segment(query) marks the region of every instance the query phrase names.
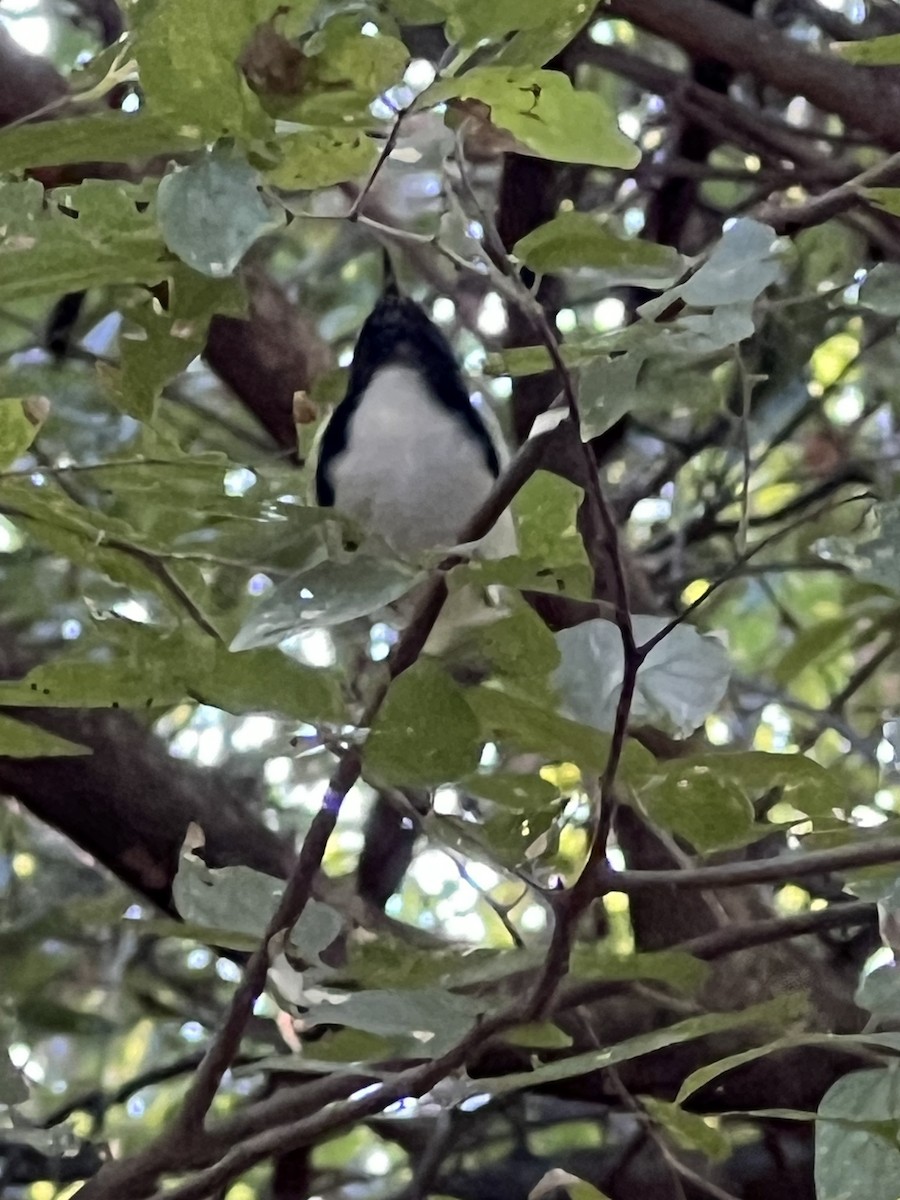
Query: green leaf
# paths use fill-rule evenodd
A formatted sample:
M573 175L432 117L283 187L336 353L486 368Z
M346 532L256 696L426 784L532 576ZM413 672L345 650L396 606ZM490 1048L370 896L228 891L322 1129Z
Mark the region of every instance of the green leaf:
M461 787L468 793L517 812L523 813L548 811L558 799L557 788L537 774L531 775L500 771L488 773L480 772L461 779Z
M900 1115L900 1072L895 1062L886 1068L855 1071L840 1077L826 1093L819 1106L818 1115L826 1120L817 1121L815 1139L815 1185L818 1200L841 1200L849 1196L864 1196L869 1200L895 1200L900 1192L900 1149L897 1145L895 1131ZM877 1125L887 1123L891 1131L890 1138L860 1126L861 1120Z
M399 599L425 578L424 574L393 560L372 557L363 553L357 553L340 560L328 559L298 573L277 586L261 600L232 643L231 650L243 650L274 645L304 629L336 626L376 611Z
M184 127L175 130L169 122L142 112L134 114L115 112L29 123L20 127L0 131L0 172L88 162L114 162L133 163L137 160L169 155L174 157L201 148L200 131Z
M725 306L726 312L732 307L752 303L781 275L781 266L776 235L771 227L749 218L740 218L729 227L700 268L683 283L642 306L639 311L642 316L653 318L665 312L677 298L694 308L703 309ZM738 307L731 316L736 318L742 310Z
M731 1142L727 1135L718 1128L708 1124L706 1119L697 1114L687 1112L677 1104L647 1096L641 1096L641 1104L652 1120L663 1128L678 1146L685 1150L699 1152L712 1161L723 1161L728 1158L732 1150Z
M513 248L513 254L536 272L554 273L564 269L593 268L601 273L601 286L608 287L625 284L659 287L670 286L683 271L683 261L680 254L671 248L634 238L621 238L611 233L593 216L587 213L572 211L562 213L522 238Z
M640 403L641 396L638 386L638 378L647 356L642 352L636 351L613 358L599 357L582 369L580 374L579 407L582 440L589 441L605 432Z
M211 317L218 312L237 316L243 309L243 294L236 279L213 280L176 264L173 269L169 292L169 305L162 312L153 297L144 296L124 311L124 322L119 333L119 366L111 367L101 364L101 378L113 400L121 410L144 422L153 421L156 402L166 383L185 370L203 349Z
M186 848L181 855L172 888L173 901L180 916L186 921L215 933L215 940L222 946L243 950L257 945L284 892L285 882L244 866L209 868L197 854ZM315 900L309 900L293 930L290 947L309 963L317 963L320 955L342 933L343 919L332 907Z
M263 136L272 126L236 63L255 26L271 17L273 9L265 0L245 0L223 7L214 0L160 0L138 7L133 48L147 111L155 119L169 119L174 127L183 130L189 113L188 136L200 136L205 143L224 135L241 135L246 139ZM303 6L310 11L315 6L311 0ZM295 12L302 4L293 4Z
M521 607L509 615L477 628L469 639L475 653L491 667L491 675L498 680L513 680L546 690L548 676L559 664L559 653L552 634L534 610L520 601Z
M889 34L858 41L832 43L832 47L847 61L861 65L874 66L887 66L900 64L900 34Z
M0 1105L9 1106L23 1103L29 1099L28 1087L20 1072L15 1068L9 1058L8 1051L0 1044Z
M535 703L518 695L490 686L482 686L466 691L467 702L479 718L486 733L507 739L520 750L542 753L551 762L570 761L589 771L600 773L608 758L609 738L588 727L562 717L552 707Z
M545 590L563 591L575 597L586 598L591 595L593 574L577 525L577 513L584 495L581 489L559 476L539 469L520 491L513 503L516 519L520 560L528 564L542 564L539 569L545 576L547 583ZM485 570L503 571L501 559L497 565L487 564ZM527 586L526 576L518 580L518 586ZM496 581L502 582L499 573Z
M449 41L472 47L482 40L496 40L514 31L542 28L547 20L547 0L495 0L489 5L480 0L453 0L446 27Z
M83 755L93 753L89 748L69 741L37 726L16 720L0 713L0 756L19 758L38 758Z
M477 767L482 747L479 723L469 706L462 691L435 661L422 659L393 681L365 744L364 761L367 776L383 784L426 786L449 782L467 775Z
M830 651L837 652L837 647L848 639L858 624L858 617L854 614L844 614L829 620L819 621L805 629L798 630L791 644L771 671L773 681L780 686L787 686L796 682L798 676L813 663L822 658Z
M900 501L893 500L872 506L867 515L865 529L868 536L857 534L851 537L837 537L821 539L813 548L827 560L840 562L851 571L857 579L876 584L893 592L900 592Z
M690 756L671 764L672 778L677 779L681 770L695 776L697 771L714 776L724 787L733 787L748 795L755 803L768 792L778 789L781 798L800 811L811 816L826 816L846 802L845 790L831 772L811 758L799 753L784 753L750 751L730 753L724 752Z
M0 470L5 470L28 449L38 432L49 410L49 402L43 397L36 396L25 398L0 398Z
M168 247L190 267L215 279L231 274L246 252L258 238L284 224L284 212L269 206L259 191L259 174L247 162L226 151L212 150L186 168L177 168L160 182L157 200L159 228Z
M440 81L422 94L417 103L421 108L455 97L478 100L490 107L492 123L507 131L537 155L553 160L630 169L639 162L640 152L618 129L614 111L599 94L587 91L576 91L567 76L559 72L500 66L479 66L453 79Z
M550 61L571 42L592 17L595 8L586 0L556 0L552 6L545 6L545 18L542 24L527 29L521 28L501 48L494 60L497 64L520 67L539 67Z
M377 147L371 138L361 131L336 127L326 127L318 129L307 129L280 137L276 144L280 159L278 165L266 171L266 179L274 187L286 190L309 190L327 187L369 174L377 157Z
M900 215L900 188L877 187L863 188L865 197L872 203L884 211L894 216Z
M512 348L486 356L485 369L487 373L494 376L509 375L515 377L529 376L553 369L553 365L545 345ZM577 344L563 344L559 349L564 364L573 369L590 363L598 354L626 348L634 342L636 326L604 334L601 338Z
M709 974L708 964L682 951L670 950L636 953L627 955L615 954L602 944L582 944L574 947L572 959L572 974L577 979L618 981L637 980L661 982L687 995L696 994L706 981Z
M556 1025L549 1021L534 1023L515 1027L504 1034L504 1040L514 1045L536 1049L568 1049L572 1044L572 1038Z
M545 1173L528 1194L528 1200L543 1200L547 1196L558 1197L560 1190L565 1190L570 1200L608 1200L607 1196L592 1185L567 1171L560 1168L553 1168Z
M691 1096L721 1075L765 1056L785 1050L803 1046L823 1047L835 1051L860 1047L876 1047L897 1053L900 1049L900 1035L893 1033L868 1033L841 1035L833 1034L806 1034L798 1033L726 1057L696 1070L684 1080L676 1097L676 1103L682 1104ZM786 1003L799 1002L802 998L799 993L787 993L778 999ZM804 1015L799 1011L785 1018Z
M190 694L205 703L238 715L256 712L268 712L303 721L338 721L343 715L340 686L336 678L323 670L302 664L275 649L256 649L235 653L216 643L210 668L189 680Z
M0 682L0 705L57 708L145 708L178 704L186 695L186 687L183 678L173 677L170 663L162 658L138 665L126 660L115 662L91 662L62 660L37 666L21 680Z
M858 1006L870 1012L882 1022L895 1021L900 1017L900 981L896 964L892 963L878 967L863 977L856 992L855 1001Z
M368 107L374 99L388 88L400 83L410 56L406 47L399 39L379 33L371 37L361 31L367 19L361 12L338 13L304 43L304 84L299 97L291 99L278 115L309 125L364 124L367 128L374 123Z
M859 303L866 308L882 315L896 317L900 316L900 264L883 262L873 267L867 274L860 288Z
M748 795L732 782L719 778L711 766L677 762L670 764L641 791L640 802L655 824L683 839L702 855L715 850L737 847L758 839L771 830L766 826L756 827L753 806Z
M130 185L95 180L53 194L45 206L44 189L34 179L19 183L0 183L0 225L6 232L0 244L0 302L5 303L31 297L75 291L112 284L135 283L155 284L167 276L172 262L160 238L152 214L136 209L140 194Z
M480 1015L490 1007L491 1002L488 998L457 994L438 988L433 987L410 991L380 989L353 993L331 993L325 1002L312 1005L303 1016L311 1024L334 1024L384 1036L412 1034L420 1056L428 1058L439 1056L466 1035Z
M681 737L689 735L713 712L725 694L730 674L728 655L720 640L684 624L677 626L650 651L639 670L631 710L632 719L658 725ZM554 680L563 699L563 711L573 719L604 732L612 732L624 672L624 657L620 632L615 623L598 618L555 634L563 658ZM632 626L639 645L669 624L663 617L633 617Z
M740 1011L703 1014L654 1031L638 1035L608 1047L537 1066L531 1071L486 1079L473 1080L467 1087L467 1095L488 1093L496 1095L570 1078L605 1069L652 1052L714 1034L754 1026L777 1026L805 1014L808 1007L805 997L793 992Z

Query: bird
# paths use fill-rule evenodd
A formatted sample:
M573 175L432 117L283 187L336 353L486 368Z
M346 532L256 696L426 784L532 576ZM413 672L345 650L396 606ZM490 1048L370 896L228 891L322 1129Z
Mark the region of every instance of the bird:
M462 529L491 492L501 469L501 454L494 437L470 398L456 358L445 336L416 301L400 295L394 286L387 288L362 327L355 346L346 394L336 407L321 434L315 477L316 500L321 507L333 507L382 539L401 558L417 561L428 551L456 546ZM500 558L516 552L512 515L506 512L479 546L479 555Z
M459 544L460 533L494 488L504 460L503 446L473 404L454 352L443 333L414 299L401 295L392 277L363 325L354 348L346 394L334 409L319 438L314 492L319 507L333 507L388 547L400 559L418 564ZM425 648L428 654L443 654L469 629L502 616L502 594L496 589L478 589L468 586L453 592ZM514 517L506 510L488 534L471 548L472 557L503 558L517 553Z

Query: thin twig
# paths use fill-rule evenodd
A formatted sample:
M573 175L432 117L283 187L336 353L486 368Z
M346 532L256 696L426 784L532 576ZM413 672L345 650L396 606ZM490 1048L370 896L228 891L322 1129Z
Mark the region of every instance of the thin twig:
M356 196L346 216L347 220L354 222L358 219L362 206L365 202L381 171L391 154L396 144L402 123L409 110L408 108L397 112L396 117L377 160L367 180Z
M826 192L803 203L789 206L771 204L764 206L759 212L760 219L771 225L779 233L792 232L822 223L857 205L876 207L866 198L865 188L896 183L900 174L900 153L899 151Z
M648 887L667 886L682 889L722 888L767 883L780 883L812 875L845 872L866 867L900 862L900 838L881 838L858 845L841 846L834 849L797 854L787 854L759 861L729 863L691 869L633 870L616 871L608 867L604 868L607 889L630 894Z
M868 492L860 495L849 497L833 504L823 506L811 514L805 513L792 522L758 542L737 559L734 564L709 585L700 596L689 604L680 614L673 618L659 631L640 646L639 650L644 658L676 628L689 618L693 613L708 601L711 596L732 579L749 560L766 548L800 527L847 504L872 498Z

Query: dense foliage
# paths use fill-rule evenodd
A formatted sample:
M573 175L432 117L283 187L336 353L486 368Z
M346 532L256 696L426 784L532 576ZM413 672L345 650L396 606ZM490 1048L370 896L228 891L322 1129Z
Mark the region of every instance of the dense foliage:
M0 1196L13 1198L540 1200L646 1197L893 1200L900 1194L899 999L891 946L898 934L900 491L900 341L900 8L890 0L454 0L74 0L18 0L0 8ZM308 498L316 434L344 387L355 335L382 290L386 251L400 281L451 338L481 410L492 413L512 451L494 496L462 536L475 540L511 503L520 552L491 562L458 549L405 563ZM444 654L422 649L445 598L493 585L503 601Z

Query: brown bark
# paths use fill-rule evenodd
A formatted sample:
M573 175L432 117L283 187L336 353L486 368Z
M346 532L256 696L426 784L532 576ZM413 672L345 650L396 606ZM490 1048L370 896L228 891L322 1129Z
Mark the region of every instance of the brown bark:
M649 32L680 46L693 56L712 59L749 74L789 95L801 95L817 107L840 116L848 126L866 132L885 148L900 149L900 72L892 68L870 68L852 65L835 54L821 54L808 51L767 24L739 14L712 0L610 0L604 11L608 15L624 18Z

